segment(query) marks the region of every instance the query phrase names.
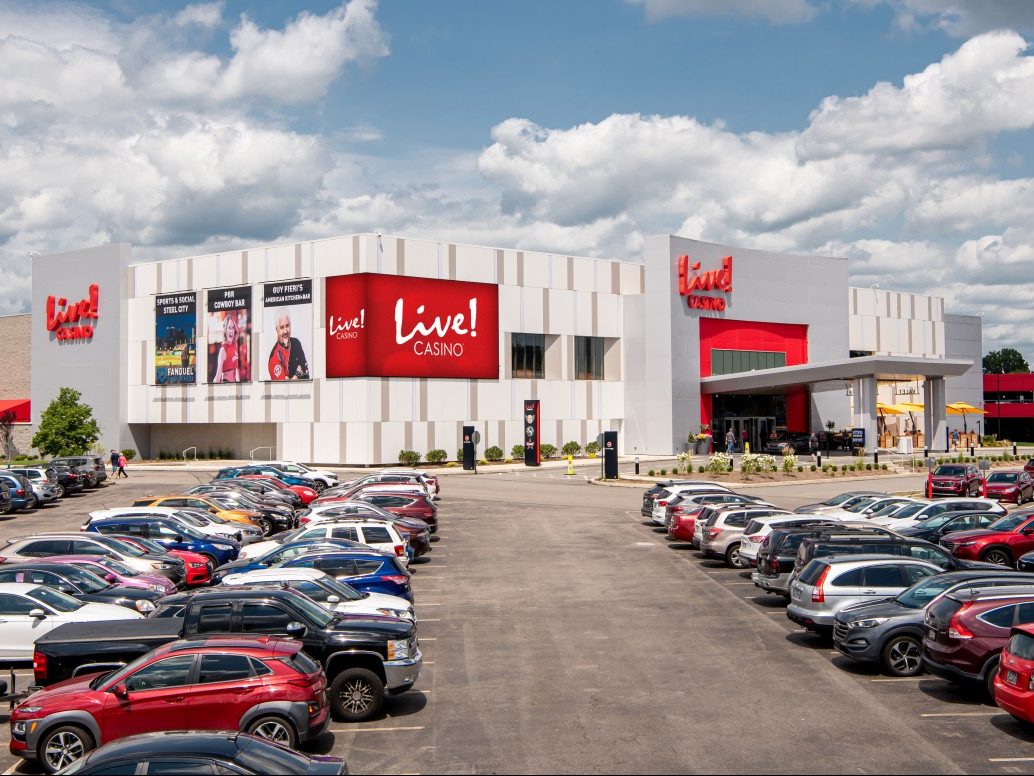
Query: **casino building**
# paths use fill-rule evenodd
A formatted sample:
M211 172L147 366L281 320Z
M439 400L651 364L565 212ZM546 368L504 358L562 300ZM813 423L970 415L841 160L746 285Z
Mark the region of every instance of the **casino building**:
M147 457L192 450L359 465L394 462L401 450L445 449L453 459L465 424L481 431L481 450L495 444L507 452L524 442L523 401L539 399L541 443L592 442L602 430L618 430L621 453L679 453L703 426L722 438L728 429L757 445L779 430L862 429L867 449L921 432L932 449L944 449L948 424L946 402L982 403L980 318L947 314L937 297L849 286L847 259L778 253L706 243L670 235L647 238L642 261L618 261L371 234L356 235L149 262L133 262L130 245L115 244L34 258L31 337L32 424L63 385L79 389L103 428L103 447L133 447ZM882 417L877 407L905 402L924 406L910 414Z

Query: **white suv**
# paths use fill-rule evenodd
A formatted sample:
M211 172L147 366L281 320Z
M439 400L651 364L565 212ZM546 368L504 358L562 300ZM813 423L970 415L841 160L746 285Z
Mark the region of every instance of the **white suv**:
M684 497L688 495L699 494L713 494L724 493L733 494L729 488L715 483L696 483L692 484L677 484L668 486L656 498L653 503L652 516L653 521L660 525L666 525L666 509L673 498L680 495Z
M723 558L728 566L735 568L747 568L749 562L740 555L739 549L742 535L746 526L754 519L778 515L793 516L789 512L775 508L741 508L727 509L712 515L702 529L700 547L705 555Z
M316 469L298 462L280 460L276 461L261 462L293 475L308 478L314 481L318 492L338 484L338 475L328 470Z
M304 541L316 542L329 538L350 540L365 544L378 551L394 555L404 564L408 564L407 543L390 523L378 520L347 519L339 522L333 521L322 522L279 535L276 539L258 543L242 549L240 557L245 558L259 557L277 548L282 543Z
M906 505L900 510L888 516L875 518L871 522L875 524L885 526L893 530L899 530L912 527L918 523L935 516L954 511L986 511L990 514L1003 515L1008 511L1002 505L992 499L960 497L954 498L939 499L933 502L927 502L915 505Z

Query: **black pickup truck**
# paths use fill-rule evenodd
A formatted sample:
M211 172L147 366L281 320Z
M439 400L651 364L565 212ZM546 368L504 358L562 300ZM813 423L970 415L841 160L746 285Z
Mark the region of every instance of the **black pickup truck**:
M397 695L410 689L418 677L422 661L413 621L368 615L345 615L333 614L296 591L272 586L260 587L204 590L166 598L155 615L172 614L119 623L125 627L112 628L111 623L72 623L58 627L36 641L33 661L36 687L45 687L72 677L115 669L164 644L201 635L245 634L249 637L261 634L291 637L303 641L305 653L322 664L328 680L328 698L335 716L351 722L368 719L380 711L385 694Z

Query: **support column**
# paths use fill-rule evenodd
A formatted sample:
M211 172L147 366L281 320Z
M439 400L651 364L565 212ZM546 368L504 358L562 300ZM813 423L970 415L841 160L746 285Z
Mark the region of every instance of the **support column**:
M926 439L926 445L931 451L940 450L949 451L947 436L946 401L946 388L944 378L934 377L926 377L924 383L924 431Z
M853 418L854 427L865 429L865 448L869 453L874 451L878 448L877 427L877 389L875 376L854 379L853 384L854 411Z

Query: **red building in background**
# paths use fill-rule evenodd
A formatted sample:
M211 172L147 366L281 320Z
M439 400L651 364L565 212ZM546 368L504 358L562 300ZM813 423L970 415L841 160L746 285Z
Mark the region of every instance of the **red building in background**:
M1025 442L1034 441L1034 374L983 374L984 408L986 413L984 417L984 433L996 435L1001 439Z

